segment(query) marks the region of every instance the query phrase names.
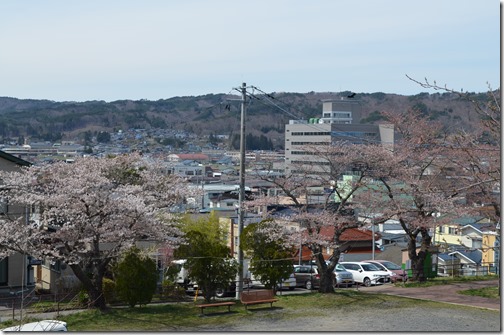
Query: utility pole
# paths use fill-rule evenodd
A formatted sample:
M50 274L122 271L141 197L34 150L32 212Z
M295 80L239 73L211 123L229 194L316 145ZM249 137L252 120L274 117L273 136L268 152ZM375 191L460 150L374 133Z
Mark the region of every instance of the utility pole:
M372 231L372 260L375 260L375 225L374 218L371 219Z
M238 280L236 292L236 299L240 299L243 288L243 269L244 257L243 252L241 246L241 238L244 225L244 212L243 203L245 199L245 114L246 92L246 83L242 83L241 92L241 120L240 143L240 181L239 202L239 206L238 211L239 211L238 234L238 261L239 263Z

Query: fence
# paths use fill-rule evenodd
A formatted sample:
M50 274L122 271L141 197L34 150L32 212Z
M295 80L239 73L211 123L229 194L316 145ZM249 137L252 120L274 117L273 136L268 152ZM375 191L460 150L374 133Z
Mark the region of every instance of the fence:
M11 292L0 297L0 321L2 322L12 318L12 320L25 318L27 315L51 312L53 312L57 317L61 311L70 310L83 307L79 298L79 294L75 291L59 294L37 294L34 289L33 289L28 292Z
M452 261L448 260L443 263L438 263L437 268L437 275L443 277L477 276L499 275L499 271L498 264L492 263L483 263L479 264L469 263L462 263L459 259L455 259Z

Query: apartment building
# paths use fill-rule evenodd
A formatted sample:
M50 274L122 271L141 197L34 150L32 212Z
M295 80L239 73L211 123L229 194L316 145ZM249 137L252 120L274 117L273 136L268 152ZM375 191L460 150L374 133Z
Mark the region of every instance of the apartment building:
M32 289L35 285L34 280L33 259L28 255L19 253L15 253L7 257L0 259L0 295L7 292L20 292L26 289ZM30 215L29 210L23 206L15 204L10 204L7 199L2 197L0 200L0 216L2 219L11 218L26 217ZM32 163L0 150L0 169L4 171L15 171L22 167L28 167Z

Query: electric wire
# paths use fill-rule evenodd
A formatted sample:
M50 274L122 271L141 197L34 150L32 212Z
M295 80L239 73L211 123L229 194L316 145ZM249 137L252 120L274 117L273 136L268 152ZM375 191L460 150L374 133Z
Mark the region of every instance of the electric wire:
M340 131L344 133L344 137L349 138L357 139L359 143L364 142L370 144L382 144L381 140L372 139L368 139L356 136L351 134L340 126L335 124L331 124L331 130ZM307 121L298 117L298 116L274 103L274 102L267 98L263 99L270 103L270 105L277 108L289 116L294 117L295 121ZM302 123L310 128L311 128L320 132L327 132L327 129L321 127L316 124ZM281 102L286 105L286 103L278 99L258 88L254 86L251 86L255 89L263 94L267 97L274 99ZM254 98L261 101L262 99L259 97L254 95Z

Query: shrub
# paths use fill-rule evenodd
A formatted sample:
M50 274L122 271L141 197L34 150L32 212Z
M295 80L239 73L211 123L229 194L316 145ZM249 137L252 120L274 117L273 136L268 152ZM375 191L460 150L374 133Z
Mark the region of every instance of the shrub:
M166 299L170 299L181 300L186 297L185 296L185 288L181 287L172 281L168 280L164 280L162 284L161 291L161 298Z
M89 303L89 296L86 290L85 289L81 289L78 294L78 299L79 305L83 306L87 306Z
M107 303L112 303L116 301L117 300L116 293L116 284L113 280L108 278L103 278L102 288L105 299Z
M127 303L131 308L138 304L142 305L150 303L157 287L157 280L158 276L156 263L148 257L140 255L140 250L134 247L129 250L118 264L114 272L116 280L116 291L119 298Z

